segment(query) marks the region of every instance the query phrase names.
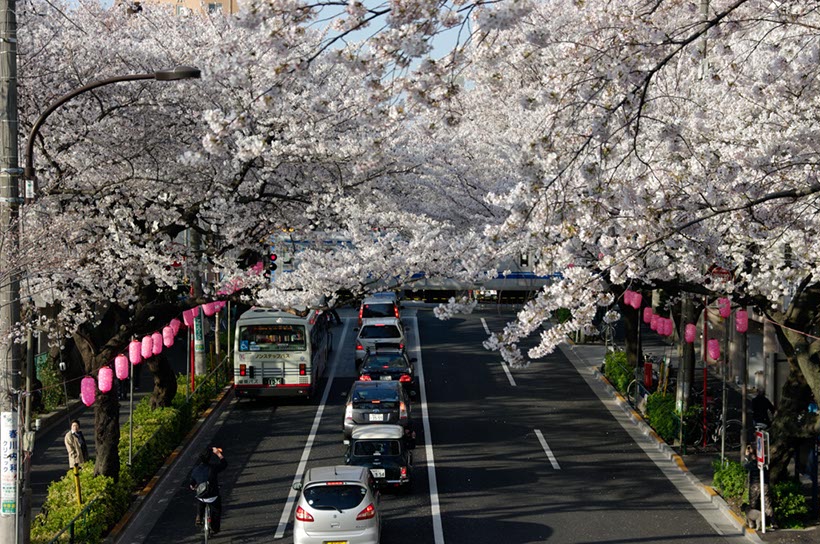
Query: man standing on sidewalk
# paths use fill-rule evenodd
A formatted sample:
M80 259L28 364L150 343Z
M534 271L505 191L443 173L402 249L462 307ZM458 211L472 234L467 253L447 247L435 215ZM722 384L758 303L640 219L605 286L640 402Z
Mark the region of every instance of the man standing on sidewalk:
M68 453L69 461L69 469L77 465L82 465L88 458L88 450L86 442L80 430L79 420L74 419L71 424L71 430L65 436L65 445Z

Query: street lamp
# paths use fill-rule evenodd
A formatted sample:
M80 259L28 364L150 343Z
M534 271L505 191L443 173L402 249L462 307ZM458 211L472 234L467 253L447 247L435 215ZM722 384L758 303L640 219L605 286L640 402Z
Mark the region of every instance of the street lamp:
M66 102L81 94L99 87L121 82L153 79L159 81L173 81L187 79L197 79L201 77L201 72L199 68L188 66L178 66L171 69L156 71L151 73L116 76L92 82L76 89L64 95L51 104L36 120L29 134L26 147L24 177L26 182L25 191L25 196L27 203L33 199L36 191L35 185L36 179L36 173L33 166L33 148L35 140L41 126L50 114Z
M30 130L26 146L24 175L25 185L25 202L30 202L36 197L36 172L33 165L33 150L35 140L42 125L51 113L73 98L88 91L107 85L122 82L143 80L174 81L186 79L198 79L202 76L199 68L188 66L178 66L171 69L156 71L152 73L121 75L95 81L80 87L60 97L46 108L44 112L39 116ZM33 342L29 331L27 341L26 397L25 418L25 444L29 452L33 451L34 439L31 423L31 392L34 375L34 363ZM21 513L24 519L24 531L27 543L30 529L31 503L30 470L31 457L29 456L23 468L23 477L16 487L20 491L20 483L26 486L22 489L24 504ZM8 300L19 300L19 293L10 292ZM8 283L4 289L11 291L12 286ZM133 410L133 390L130 401ZM14 530L19 540L20 530ZM20 503L19 496L16 503Z

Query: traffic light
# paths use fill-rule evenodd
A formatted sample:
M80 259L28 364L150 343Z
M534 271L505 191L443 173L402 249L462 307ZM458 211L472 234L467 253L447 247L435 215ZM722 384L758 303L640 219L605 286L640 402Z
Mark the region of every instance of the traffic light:
M520 256L520 266L523 267L528 267L529 263L529 255L526 253L522 253Z
M274 251L272 247L269 253L268 266L268 270L273 271L277 270L277 255Z

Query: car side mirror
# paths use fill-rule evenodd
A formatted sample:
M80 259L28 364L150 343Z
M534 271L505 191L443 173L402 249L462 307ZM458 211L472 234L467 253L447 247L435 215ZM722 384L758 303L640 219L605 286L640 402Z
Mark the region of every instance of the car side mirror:
M415 399L417 395L416 391L415 390L411 390L410 393L409 392L411 398Z
M301 491L302 487L303 487L302 483L294 483L292 486L293 489L297 491Z

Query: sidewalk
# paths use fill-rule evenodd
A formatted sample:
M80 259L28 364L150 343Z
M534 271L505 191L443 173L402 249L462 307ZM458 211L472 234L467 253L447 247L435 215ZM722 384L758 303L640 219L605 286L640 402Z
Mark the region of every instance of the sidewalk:
M703 493L711 498L713 503L723 503L718 505L738 529L744 528L744 519L730 512L730 508L711 486L713 475L712 463L720 458L720 451L699 453L690 450L686 455L682 455L660 439L638 413L609 383L600 372L606 348L600 344L577 344L569 348L575 358L579 359L590 368L594 368L594 374L612 396L618 399L622 409L627 412L634 425L641 428L647 440L655 443L657 447L668 451L672 463L698 485ZM765 534L748 529L747 536L751 541L781 544L817 544L820 540L820 526L816 525L800 530L780 529L774 530L768 529ZM662 355L664 345L644 345L644 352ZM728 452L726 456L732 460L735 452ZM738 398L740 393L735 392Z

